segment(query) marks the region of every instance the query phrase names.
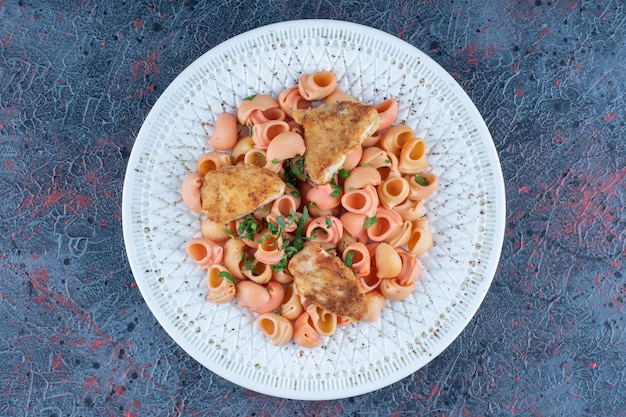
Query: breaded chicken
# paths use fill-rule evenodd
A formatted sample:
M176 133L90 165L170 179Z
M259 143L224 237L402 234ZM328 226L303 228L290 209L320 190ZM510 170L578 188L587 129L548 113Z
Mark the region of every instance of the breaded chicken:
M330 254L315 244L306 246L292 257L288 265L288 269L294 278L294 282L297 292L315 305L338 315L352 318L357 321L362 319L367 311L367 304L362 287L355 275L338 257Z
M223 224L227 223L250 213L259 207L274 200L284 193L285 184L277 174L267 169L252 165L245 166L228 166L209 172L204 176L201 190L202 212L208 219Z
M319 184L327 183L342 168L347 156L354 152L369 137L375 133L378 128L380 120L377 110L374 106L348 101L342 101L329 104L325 104L315 108L296 110L292 113L294 120L303 126L306 149L304 166L309 177L314 183Z

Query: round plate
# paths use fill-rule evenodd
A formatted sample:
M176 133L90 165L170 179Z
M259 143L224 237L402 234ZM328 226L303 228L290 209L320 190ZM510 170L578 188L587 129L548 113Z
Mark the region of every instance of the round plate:
M423 52L389 34L356 24L323 20L288 21L262 27L232 38L202 55L176 78L154 105L138 135L127 168L123 197L123 231L130 264L141 293L161 325L180 346L205 367L236 384L266 394L285 398L315 400L344 398L369 392L390 384L418 370L442 352L458 336L476 312L493 279L502 246L505 217L505 193L498 156L487 127L470 99L452 77ZM439 175L440 189L427 200L425 207L434 237L434 246L420 258L423 269L412 296L405 300L389 302L376 323L363 322L343 327L316 349L304 349L292 343L275 348L256 327L253 314L236 307L234 302L222 305L206 302L207 285L205 275L186 255L185 246L190 239L200 235L201 218L188 210L182 202L179 192L183 178L195 169L197 158L210 149L206 143L217 115L222 111L234 112L244 97L259 93L277 96L282 89L295 85L301 73L332 69L337 74L339 86L366 103L377 103L391 96L400 103L399 121L412 127L427 142L431 171Z

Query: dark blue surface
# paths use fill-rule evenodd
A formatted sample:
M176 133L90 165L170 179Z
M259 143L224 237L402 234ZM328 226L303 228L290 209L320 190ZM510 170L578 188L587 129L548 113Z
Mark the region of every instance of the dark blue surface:
M626 4L622 1L470 1L225 1L221 2L181 1L124 2L0 0L0 415L15 416L294 416L346 415L351 416L626 416L626 280L624 271L626 235ZM507 227L499 269L481 309L458 339L428 366L391 386L356 398L323 402L289 401L257 394L227 382L199 365L177 346L160 327L140 296L126 258L121 227L121 199L125 169L136 135L152 105L175 76L208 49L240 33L269 23L300 18L329 18L357 22L391 33L426 52L453 75L474 101L490 129L501 160L507 194Z

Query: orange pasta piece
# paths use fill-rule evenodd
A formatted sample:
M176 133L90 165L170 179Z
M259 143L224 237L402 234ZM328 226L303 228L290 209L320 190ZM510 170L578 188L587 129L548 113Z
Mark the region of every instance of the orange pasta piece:
M342 253L342 258L344 262L349 258L351 265L348 265L358 277L370 275L371 265L371 259L370 254L367 248L363 243L358 242L354 242L345 246L345 247Z
M378 130L381 131L388 128L393 124L396 119L398 115L398 104L396 100L392 98L390 98L380 103L375 106L377 111L379 115L380 121Z
M306 100L312 101L324 99L328 96L335 90L337 83L336 77L334 73L329 71L321 71L310 74L302 74L299 79L298 88L301 96Z
M414 283L412 282L406 285L400 285L396 278L387 278L383 279L379 287L381 292L385 298L398 301L406 298L412 294L414 287Z
M270 340L274 346L280 346L285 344L291 340L293 336L293 325L288 319L279 315L272 313L264 313L259 316L256 321L258 327Z
M208 142L214 149L223 150L231 149L234 146L238 139L238 133L237 118L233 115L229 113L222 113L217 117L212 135L209 137Z
M370 322L374 322L378 320L379 315L382 311L386 303L386 299L383 295L377 288L365 294L367 304L368 308L363 320Z
M270 120L266 122L257 124L253 126L252 139L255 145L255 148L265 150L268 148L270 142L280 134L290 131L290 127L285 121L277 120Z
M377 189L380 202L386 209L391 209L405 201L409 194L409 183L404 177L390 176L379 185Z
M204 238L193 238L187 245L186 250L191 259L199 265L203 270L207 270L212 265L221 263L223 258L223 247L208 239Z
M401 173L406 174L415 174L425 171L429 166L426 157L427 156L425 142L419 138L413 138L406 141L402 146L398 161L398 168Z
M372 241L379 242L384 240L398 227L402 224L402 220L400 216L397 212L380 207L376 210L376 221L367 230L367 235Z
M343 235L343 224L337 217L331 216L324 216L322 217L317 217L310 222L306 229L306 236L310 242L321 244L324 243L331 243L335 244L340 240Z
M270 121L284 121L287 116L283 110L278 107L272 107L264 110L258 109L253 110L249 115L248 122L253 125L258 124L264 123Z
M412 229L411 236L408 243L408 250L413 255L418 255L422 254L432 246L433 241L432 234L427 218L421 218L412 222Z
M337 207L341 204L341 193L337 193L334 187L329 183L324 183L326 184L317 185L311 188L306 194L306 198L307 202L313 202L315 206L322 210L333 209Z
M436 174L430 173L422 173L420 174L410 175L406 176L409 184L409 194L408 198L414 200L423 200L430 196L438 187L438 178Z
M310 322L315 330L322 336L329 336L335 333L337 325L337 318L336 314L327 311L319 307L314 305L310 305L306 310L310 318Z
M181 197L183 202L188 209L198 214L202 214L201 189L203 181L203 177L200 173L192 173L186 176L181 186Z
M285 112L287 116L291 118L293 115L293 111L299 109L306 109L311 107L311 101L304 99L300 93L298 87L292 87L284 90L279 94L278 101L280 108Z
M357 239L360 243L366 243L368 240L368 235L367 230L364 226L365 220L368 218L365 215L348 212L340 216L340 219L344 229L346 231L353 237Z
M295 320L301 315L304 310L300 298L296 293L294 285L290 284L285 291L285 295L283 303L281 304L280 311L282 316L290 320Z
M391 127L383 133L380 143L380 147L384 150L397 156L399 156L402 148L407 141L411 140L414 136L414 130L408 126L404 125L396 125Z
M398 248L397 250L400 257L402 261L402 269L396 278L399 285L407 285L411 283L416 281L419 276L421 271L421 267L419 261L417 257L412 255L404 249Z
M380 278L392 278L397 276L401 272L402 266L402 261L397 251L390 245L383 242L376 246L375 254L376 268L376 276Z
M368 185L363 188L346 192L341 199L341 203L344 209L353 213L366 215L368 217L374 216L379 204L379 197L374 186Z
M303 347L311 348L320 346L322 341L320 334L318 333L310 322L310 316L308 312L303 312L296 320L294 324L294 329L293 340L299 345Z
M220 276L221 273L229 273L225 267L216 264L211 266L207 270L207 281L208 287L207 300L216 303L226 303L230 301L235 297L236 291L235 283L230 281L223 276Z
M198 160L197 165L198 172L204 176L207 173L211 171L215 171L223 167L227 166L231 164L231 160L229 155L223 152L214 151L203 154Z
M257 94L248 99L244 99L238 108L237 113L237 117L239 124L243 125L247 125L249 122L249 117L252 112L257 109L260 110L265 110L271 108L280 107L277 100L270 96L262 94Z
M366 187L368 185L376 186L380 184L381 178L379 171L375 167L369 166L361 166L357 167L350 171L350 175L345 179L344 184L344 189L346 192Z
M306 149L303 137L297 133L289 130L289 131L278 133L269 143L267 147L266 158L273 163L281 163L285 160L304 155Z

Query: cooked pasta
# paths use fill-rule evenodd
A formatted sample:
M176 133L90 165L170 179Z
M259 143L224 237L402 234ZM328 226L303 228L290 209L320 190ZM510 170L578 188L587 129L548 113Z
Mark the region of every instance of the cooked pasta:
M238 139L238 131L237 118L233 115L229 113L223 113L218 116L214 125L214 129L212 134L208 140L209 145L218 150L229 150L234 146Z
M309 74L302 74L300 77L298 86L301 96L306 100L313 101L323 99L330 95L335 90L337 83L336 77L334 73L329 71L322 71Z
M286 318L277 314L271 313L265 313L258 316L257 321L256 321L259 328L268 338L274 346L281 346L292 340L293 336L293 324Z
M395 98L387 98L375 105L379 121L376 131L346 156L329 183L316 184L309 180L304 164L307 154L304 128L293 119L294 111L310 108L325 103L359 101L340 87L333 71L318 71L300 75L296 85L283 89L276 98L267 94L258 94L242 99L238 108L218 114L207 142L211 149L198 157L196 170L183 179L180 192L183 204L191 211L202 215L202 183L208 173L233 165L254 165L275 172L285 183L284 192L229 223L223 224L204 218L200 230L201 236L190 239L186 247L187 254L201 269L206 270L207 300L216 303L228 303L235 299L237 307L249 310L255 317L257 327L274 346L282 346L290 342L302 347L313 348L320 346L325 338L335 334L339 327L354 323L355 319L324 308L297 291L298 275L294 278L287 267L292 257L303 248L314 245L339 258L341 266L363 293L365 314L357 318L370 323L378 320L389 300L395 302L410 296L421 273L419 257L433 245L433 235L426 216L423 201L432 195L439 186L438 175L428 172L427 149L424 140L416 137L412 127L398 122L399 104Z
M399 171L404 174L416 174L425 171L429 166L426 157L426 151L425 142L419 138L413 138L406 141L402 146L399 157L398 166Z
M225 166L230 165L231 161L230 156L223 152L209 152L202 155L198 160L197 165L197 169L200 174L204 175L208 172L217 170Z
M197 172L195 172L186 176L181 185L181 194L182 200L186 207L195 213L202 214L201 189L203 178L201 174Z

